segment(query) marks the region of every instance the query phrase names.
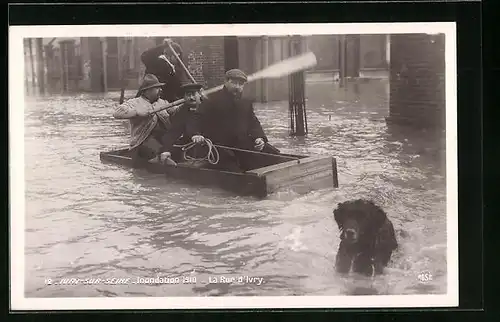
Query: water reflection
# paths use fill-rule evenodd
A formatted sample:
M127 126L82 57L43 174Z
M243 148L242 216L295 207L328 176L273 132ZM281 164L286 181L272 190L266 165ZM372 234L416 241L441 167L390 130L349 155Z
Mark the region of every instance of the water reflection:
M374 81L365 83L351 84L341 90L336 84L316 83L307 85L309 133L304 139L288 137L288 115L286 101L255 106L255 110L272 142L284 152L334 155L338 162L340 188L335 190L329 187L279 191L264 200L240 197L211 187L194 186L139 170L99 162L99 152L121 148L127 144L128 123L111 119L111 111L118 98L118 94L47 97L39 100L27 99L25 112L26 240L26 297L103 296L188 296L261 295L419 294L446 292L446 229L444 141L434 134L411 131L404 127L388 126L387 83ZM333 265L339 241L339 233L332 215L333 207L339 202L358 197L373 199L385 209L395 226L400 247L394 255L387 274L372 280L356 276L346 278L335 275ZM44 286L44 278L151 277L155 276L196 277L198 282L175 285L136 284L124 285ZM209 283L211 277L262 277L263 283ZM434 280L422 285L415 276L423 270L432 271Z

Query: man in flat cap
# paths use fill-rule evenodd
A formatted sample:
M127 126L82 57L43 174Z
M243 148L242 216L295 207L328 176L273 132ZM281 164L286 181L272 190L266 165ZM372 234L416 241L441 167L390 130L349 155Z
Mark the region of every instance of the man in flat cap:
M226 72L226 78L223 89L210 95L204 100L189 122L188 131L194 142L200 143L204 141L204 137L211 139L214 144L222 145L236 148L278 154L278 150L268 144L268 140L257 117L254 112L252 102L242 97L243 90L247 80L247 75L239 69L232 69ZM232 171L246 171L256 167L256 160L250 157L248 153L244 154L234 151L219 149L220 158L219 167Z
M185 73L182 67L177 59L170 49L169 43L181 60L182 58L182 49L179 44L175 43L170 39L166 38L161 45L157 46L146 51L141 56L141 60L146 68L145 74L154 74L163 84L161 94L161 98L170 102L177 100L182 94L180 89L182 85L189 82Z
M180 110L179 108L171 108L159 111L158 110L168 105L167 101L159 97L160 89L165 84L160 82L157 77L151 74L146 74L140 87L138 92L139 96L131 99L117 106L114 111L113 117L117 119L129 119L131 133L129 150L134 150L139 158L155 162L157 161L171 163L169 148L170 140L169 131L174 128L173 122L176 115Z

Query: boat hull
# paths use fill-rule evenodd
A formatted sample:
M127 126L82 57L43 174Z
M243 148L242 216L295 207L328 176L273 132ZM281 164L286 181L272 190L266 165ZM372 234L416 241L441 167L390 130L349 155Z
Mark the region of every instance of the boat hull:
M338 181L336 159L330 156L307 156L287 154L273 155L259 155L259 167L243 173L224 171L195 166L188 162L180 162L176 165L153 163L138 159L128 148L99 153L102 163L111 163L133 168L141 168L153 173L162 174L169 178L173 178L196 184L216 187L244 196L253 196L259 198L264 198L269 194L279 190L286 189L298 185L311 187L318 183L329 183L333 188L338 188Z

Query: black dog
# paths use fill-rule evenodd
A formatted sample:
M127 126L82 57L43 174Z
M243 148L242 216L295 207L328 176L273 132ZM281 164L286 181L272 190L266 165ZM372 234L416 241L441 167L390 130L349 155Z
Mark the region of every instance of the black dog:
M336 258L336 271L340 273L350 273L351 267L354 272L370 276L383 273L383 269L387 266L393 252L398 246L392 222L387 217L386 213L379 207L370 201L360 199L341 203L334 211L334 217L341 232L341 240Z

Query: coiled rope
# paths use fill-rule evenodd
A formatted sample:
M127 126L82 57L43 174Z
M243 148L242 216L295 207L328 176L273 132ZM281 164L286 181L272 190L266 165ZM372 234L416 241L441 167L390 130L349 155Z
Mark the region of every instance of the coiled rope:
M211 164L214 165L218 164L219 160L219 152L216 147L209 138L204 138L204 142L207 146L208 148L208 152L206 156L201 158L197 158L190 156L187 152L195 146L198 144L193 142L192 142L182 145L174 145L174 147L182 148L180 149L184 152L183 153L184 160L189 161L193 161L191 160L198 161L207 161Z

